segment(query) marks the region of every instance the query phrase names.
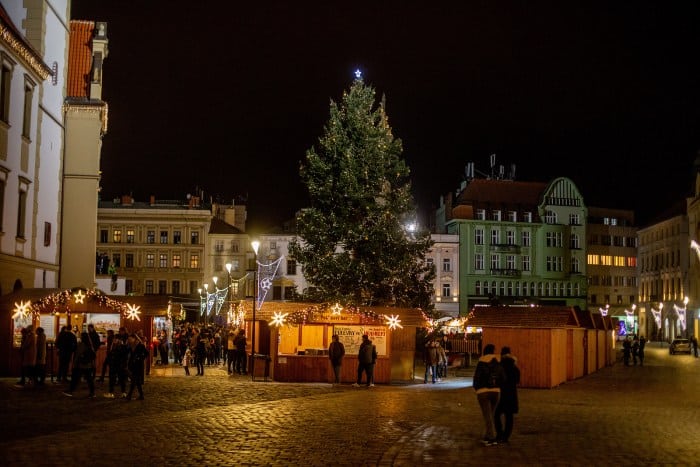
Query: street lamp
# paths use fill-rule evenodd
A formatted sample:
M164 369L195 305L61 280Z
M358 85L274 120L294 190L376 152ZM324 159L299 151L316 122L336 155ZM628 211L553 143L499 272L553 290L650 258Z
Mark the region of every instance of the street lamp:
M228 261L225 265L225 267L227 271L228 278L227 287L227 294L229 306L227 310L226 309L227 315L228 316L230 316L231 304L231 296L230 298L231 290L231 275L232 263Z
M259 241L255 240L251 242L254 253L254 273L253 296L252 319L252 328L251 353L252 357L251 362L251 378L254 382L255 376L255 338L256 334L255 330L256 314L257 288L257 256L260 243Z
M204 309L205 313L204 317L204 321L205 327L207 324L207 319L209 303L208 283L204 283L205 295L205 305Z

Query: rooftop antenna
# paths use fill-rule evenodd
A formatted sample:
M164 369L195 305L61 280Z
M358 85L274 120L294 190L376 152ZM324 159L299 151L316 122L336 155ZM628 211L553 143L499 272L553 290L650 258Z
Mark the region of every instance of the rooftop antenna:
M494 178L494 170L496 162L496 155L495 153L490 155L490 160L491 174L491 178Z

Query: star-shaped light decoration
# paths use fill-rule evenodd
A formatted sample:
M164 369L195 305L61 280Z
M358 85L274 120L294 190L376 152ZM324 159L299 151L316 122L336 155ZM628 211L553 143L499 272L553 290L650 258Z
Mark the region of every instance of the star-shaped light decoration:
M272 280L269 279L271 278L264 278L264 279L260 281L260 288L267 291L268 290L269 290L272 285Z
M21 301L20 301L19 305L16 301L15 306L14 313L12 317L13 320L18 318L22 319L26 319L28 317L31 303L30 301L25 302Z
M140 306L129 304L127 304L127 314L126 318L132 320L136 319L136 320L140 321L140 316L139 318L140 310Z
M356 77L358 80L362 78L362 74L361 70L357 69L356 70L354 73Z
M335 315L340 315L343 308L339 303L336 303L332 308L331 306L332 314Z
M399 319L399 315L393 315L389 316L385 316L385 318L390 329L402 328L404 327L400 324L401 320Z
M274 326L280 326L284 323L285 319L288 315L288 313L286 313L274 312L271 320L270 324Z
M85 294L83 294L82 290L79 290L77 293L73 294L74 299L76 304L84 304Z

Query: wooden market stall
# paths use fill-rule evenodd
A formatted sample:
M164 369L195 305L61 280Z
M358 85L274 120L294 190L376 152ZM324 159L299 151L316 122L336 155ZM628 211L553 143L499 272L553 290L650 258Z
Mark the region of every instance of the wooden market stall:
M341 380L344 384L356 381L358 363L357 356L363 333L367 334L377 348L378 357L374 373L375 383L384 383L413 381L415 374L415 363L414 359L417 330L428 325L422 310L390 307L345 308L336 305L287 302L266 302L256 313L255 339L256 343L255 353L258 357L255 364L255 376L265 376L262 372L267 368L269 377L274 381L291 382L333 382L333 374L328 357L328 348L333 334L338 334L346 349L346 354L343 360ZM246 319L252 320L251 303L245 303ZM251 322L246 322L246 332L252 333ZM391 325L391 317L395 317L396 326Z
M55 340L62 326L68 325L78 333L87 328L87 324L94 324L104 343L108 328L117 332L120 326L126 327L129 332L141 331L148 342L152 339L156 321L168 320L168 297L155 295L149 296L109 296L97 289L72 288L74 289L22 289L0 297L0 373L3 377L19 375L21 365L19 349L22 329L31 323L35 329L40 326L45 330L48 345L47 368L47 375L51 375L58 368L57 353L53 346ZM97 353L97 367L101 367L107 350L102 346Z
M468 326L482 328L484 346L489 343L495 344L498 354L502 346L510 346L512 353L516 356L521 373L520 386L530 388L551 388L581 375L584 355L584 334L573 308L548 306L520 307L498 306L494 307L477 307L473 309L467 322Z

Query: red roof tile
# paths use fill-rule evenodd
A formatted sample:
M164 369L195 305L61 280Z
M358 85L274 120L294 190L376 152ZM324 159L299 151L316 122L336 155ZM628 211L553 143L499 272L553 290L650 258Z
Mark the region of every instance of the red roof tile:
M70 97L80 97L89 98L89 90L90 76L92 68L92 42L94 27L94 22L72 20L70 24L69 58L67 96Z
M480 208L488 208L520 210L527 209L536 212L535 208L542 202L542 194L549 184L540 182L526 182L506 180L476 179L470 182L461 194L457 198L454 204L453 214L454 218L470 218L465 216L464 205ZM471 215L473 216L473 209Z

